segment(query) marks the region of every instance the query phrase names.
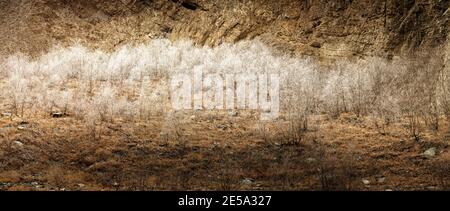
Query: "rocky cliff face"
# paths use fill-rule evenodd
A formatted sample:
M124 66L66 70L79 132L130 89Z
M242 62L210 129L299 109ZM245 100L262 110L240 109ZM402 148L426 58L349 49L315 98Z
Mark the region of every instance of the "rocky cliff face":
M387 56L406 54L420 49L439 48L446 45L450 23L449 0L337 0L333 1L319 0L173 0L112 0L108 1L96 0L1 0L0 5L0 29L1 53L8 54L19 51L32 54L38 54L57 44L70 45L77 41L94 48L111 49L121 44L145 42L154 38L166 37L173 40L184 39L192 39L196 44L214 46L226 42L235 42L248 39L259 39L278 50L298 55L311 55L327 58L370 55Z

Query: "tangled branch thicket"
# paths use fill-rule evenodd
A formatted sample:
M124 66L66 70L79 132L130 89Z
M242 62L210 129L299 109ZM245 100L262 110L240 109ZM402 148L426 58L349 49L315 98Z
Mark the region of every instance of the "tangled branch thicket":
M449 60L444 56L415 57L415 59L395 59L390 61L380 58L367 58L356 61L342 60L326 66L320 65L311 58L296 58L275 53L258 41L250 41L233 44L224 44L215 48L197 47L188 41L174 42L162 39L135 46L124 46L111 53L88 49L78 45L67 48L56 48L35 60L19 54L3 58L0 71L3 87L0 92L0 96L5 100L5 109L17 116L24 118L39 115L47 115L52 112L59 111L87 122L114 121L119 118L131 121L152 115L152 110L167 111L165 102L169 97L167 82L171 74L201 69L205 73L217 73L222 74L243 72L252 73L278 73L281 77L281 89L280 94L282 114L301 128L306 129L308 122L308 116L316 114L328 114L335 117L344 112L352 112L359 116L372 115L386 122L392 122L399 118L407 118L410 123L410 131L412 135L418 135L421 125L439 128L439 118L443 116L450 117L450 79ZM153 81L158 81L156 85L150 85Z

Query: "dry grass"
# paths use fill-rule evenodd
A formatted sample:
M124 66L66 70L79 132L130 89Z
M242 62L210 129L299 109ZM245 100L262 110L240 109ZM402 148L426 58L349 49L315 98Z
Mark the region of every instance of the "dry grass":
M447 149L449 128L446 116L448 96L448 71L438 58L426 57L388 61L376 57L354 62L344 60L323 66L308 58L298 58L276 54L258 41L245 42L234 45L225 44L215 48L198 48L187 42L172 43L166 40L155 40L149 43L137 46L125 46L112 53L88 50L82 47L58 48L36 59L30 59L20 55L11 56L2 61L0 73L5 78L0 81L1 116L0 123L0 169L3 173L1 188L11 190L29 189L100 190L351 190L417 190L432 186L446 190L445 165L436 164L444 170L429 171L432 162L420 154L432 146L440 151ZM228 110L198 111L174 111L169 108L170 97L167 80L175 73L187 73L200 68L206 73L276 73L281 75L281 112L278 120L262 121L258 119L258 110L238 110L238 115L230 115ZM387 182L374 182L383 177L387 178ZM371 180L370 184L362 184L362 179Z
M95 141L90 139L90 130L83 123L72 118L50 119L39 119L30 121L30 127L24 130L13 129L3 140L0 148L2 165L1 188L7 190L50 190L54 189L73 190L382 190L386 189L403 190L423 190L430 186L440 189L447 189L444 163L450 161L440 153L448 148L443 131L424 130L424 139L419 143L410 138L405 128L400 124L390 126L388 135L380 136L372 122L351 114L343 115L336 120L324 117L313 118L312 125L320 125L320 130L305 131L301 142L288 142L278 138L283 136L284 121L268 123L267 137L275 137L266 141L261 138L258 120L250 119L234 122L235 126L224 130L216 126L233 120L229 117L211 114L197 115L195 120L186 119L184 123L179 125L186 141L182 144L175 135L167 139L160 139L160 132L163 127L161 119L135 123L119 123L100 126L98 137ZM437 159L426 159L420 154L431 146L438 148ZM209 128L206 133L197 132L199 128ZM362 183L362 179L368 179L371 183L367 186ZM13 141L21 141L23 146L15 145ZM386 178L384 182L376 181L382 177ZM211 116L216 116L214 122L210 121ZM6 121L0 126L4 127L10 121ZM448 124L443 121L443 127L448 128Z

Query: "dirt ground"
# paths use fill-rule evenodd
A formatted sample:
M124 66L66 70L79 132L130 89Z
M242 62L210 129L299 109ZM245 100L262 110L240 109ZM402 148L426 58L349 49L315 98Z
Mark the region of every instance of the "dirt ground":
M242 112L230 114L226 113L193 112L180 114L170 125L164 125L162 117L158 117L130 122L121 120L99 124L95 128L89 127L72 117L31 119L26 120L4 116L0 119L0 190L7 190L378 190L449 190L450 156L448 145L450 137L448 124L443 120L438 131L424 128L419 140L411 138L407 133L406 124L401 123L388 125L383 131L376 127L373 120L350 114L344 114L337 118L330 118L325 115L310 117L308 130L294 135L286 129L290 125L285 121L261 122L252 114ZM437 154L425 156L424 152L434 147Z

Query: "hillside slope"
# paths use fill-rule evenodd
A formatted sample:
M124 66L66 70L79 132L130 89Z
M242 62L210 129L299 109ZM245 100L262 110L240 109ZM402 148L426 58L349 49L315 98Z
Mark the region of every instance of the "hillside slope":
M332 0L56 0L0 0L0 134L0 190L229 190L450 190L450 85L449 0Z
M388 56L394 54L407 54L421 48L439 47L446 43L449 25L449 0L386 0L382 1L364 0L357 1L345 0L334 1L316 0L256 0L252 1L236 0L225 1L189 0L114 0L108 1L90 0L0 0L0 29L1 53L8 54L19 51L35 55L57 44L65 45L79 42L94 48L110 49L125 43L139 43L156 38L166 37L173 40L184 39L193 39L197 44L214 46L226 42L236 42L241 40L258 38L277 49L300 55L313 55L325 58L358 55L369 55Z

